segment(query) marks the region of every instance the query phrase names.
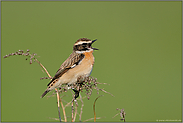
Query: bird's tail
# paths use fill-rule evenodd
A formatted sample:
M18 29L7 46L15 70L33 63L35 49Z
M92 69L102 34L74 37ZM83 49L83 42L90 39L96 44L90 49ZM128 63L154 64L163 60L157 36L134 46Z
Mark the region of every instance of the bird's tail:
M47 88L43 94L42 94L41 98L42 98L51 90L47 90Z

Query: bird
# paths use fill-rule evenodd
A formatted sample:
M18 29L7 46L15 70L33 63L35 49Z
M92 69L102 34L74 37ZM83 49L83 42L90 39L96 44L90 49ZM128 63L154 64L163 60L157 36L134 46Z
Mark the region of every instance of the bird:
M95 59L93 55L93 51L96 50L100 50L96 48L93 48L91 45L98 39L92 40L91 40L87 38L80 38L75 42L73 47L73 51L67 59L63 62L58 70L55 75L49 83L47 88L44 92L41 97L42 98L49 92L55 89L55 88L59 88L62 84L66 84L71 85L78 82L78 78L83 78L79 80L82 81L91 74L93 67Z

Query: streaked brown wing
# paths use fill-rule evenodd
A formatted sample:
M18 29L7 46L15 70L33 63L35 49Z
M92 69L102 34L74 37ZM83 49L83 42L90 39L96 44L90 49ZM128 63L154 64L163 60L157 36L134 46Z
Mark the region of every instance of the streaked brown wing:
M74 52L67 58L69 59L66 59L60 67L58 71L57 71L55 75L48 85L47 85L48 87L50 83L51 83L56 79L60 77L66 72L70 69L74 68L75 66L79 64L80 61L84 58L84 54L79 54Z

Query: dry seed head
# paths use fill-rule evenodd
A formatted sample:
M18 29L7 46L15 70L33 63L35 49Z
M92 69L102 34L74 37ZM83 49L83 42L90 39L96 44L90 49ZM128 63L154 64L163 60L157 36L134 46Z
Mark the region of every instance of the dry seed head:
M19 52L23 53L23 50L19 50Z
M22 55L22 53L18 53L18 55Z
M7 58L9 56L7 55L6 55L2 58Z
M24 53L25 56L28 56L30 54L28 53Z

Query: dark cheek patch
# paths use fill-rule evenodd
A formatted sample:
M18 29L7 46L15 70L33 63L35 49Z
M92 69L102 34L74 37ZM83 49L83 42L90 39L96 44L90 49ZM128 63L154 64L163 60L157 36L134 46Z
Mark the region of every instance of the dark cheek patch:
M80 51L84 48L81 44L79 47L78 47L79 52Z
M74 49L76 51L85 51L89 49L87 47L91 46L89 45L91 44L84 45L80 45L82 44L74 46L73 50Z

